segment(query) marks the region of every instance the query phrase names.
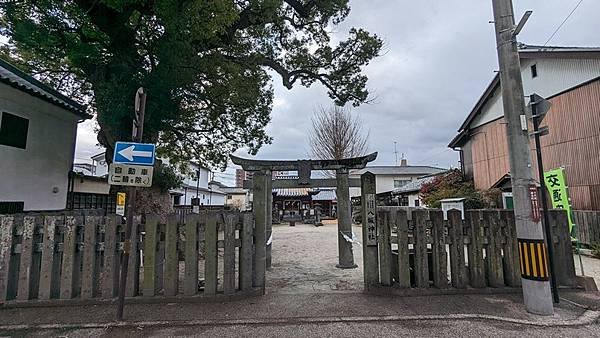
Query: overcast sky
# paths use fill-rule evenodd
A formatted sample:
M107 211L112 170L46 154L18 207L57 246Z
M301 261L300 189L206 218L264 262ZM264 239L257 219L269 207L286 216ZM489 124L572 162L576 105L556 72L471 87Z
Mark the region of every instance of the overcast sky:
M493 24L488 23L493 19L491 0L432 0L410 1L384 0L350 0L352 10L346 21L335 29L335 37L343 38L350 27L362 27L380 36L386 42L381 55L364 69L369 78L368 86L376 101L353 109L353 113L359 115L370 134L369 150L379 152L375 165L394 165L394 140L411 165L458 166L458 154L446 147L462 122L494 75L497 65ZM274 77L275 97L271 122L266 129L273 138L273 143L262 148L257 157L267 159L290 159L307 158L309 154L307 132L310 128L310 118L316 108L332 104L324 88L316 84L309 88L298 86L290 91L282 87L279 78ZM518 38L520 42L543 45L553 32L580 0L513 0L516 16L520 17L525 10L533 10L533 15ZM580 6L548 45L589 46L600 46L600 0L584 0ZM98 152L93 122L86 122L79 127L76 160L83 160ZM232 184L231 168L224 173L216 173L216 179ZM238 155L249 156L240 150Z

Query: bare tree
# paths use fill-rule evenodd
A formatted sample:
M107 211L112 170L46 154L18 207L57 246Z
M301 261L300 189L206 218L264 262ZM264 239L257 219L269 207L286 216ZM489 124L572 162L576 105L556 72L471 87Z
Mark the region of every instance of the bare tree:
M364 131L362 121L358 116L353 116L349 110L338 106L334 106L328 109L322 107L313 114L312 121L312 130L309 135L309 139L312 155L318 159L340 159L361 156L366 154L367 150L368 133Z

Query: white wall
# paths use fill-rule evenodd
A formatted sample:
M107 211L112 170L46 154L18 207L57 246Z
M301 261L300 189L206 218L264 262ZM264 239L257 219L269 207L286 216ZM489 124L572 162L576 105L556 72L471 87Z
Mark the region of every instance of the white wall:
M418 175L376 175L376 192L377 194L390 191L394 189L394 180L398 179L403 180L414 180L424 175L423 173ZM360 196L361 192L360 187L352 187L348 190L350 190L350 197ZM350 175L351 178L360 178L360 175Z
M546 98L591 80L600 76L600 59L521 59L521 69L523 84L524 94L528 96L534 93ZM474 128L499 118L503 116L503 109L501 97L500 88L497 88L493 96L482 108L482 113L475 118L469 128ZM531 71L531 65L536 64L538 77L532 78ZM526 98L525 102L528 103L529 99Z
M22 149L0 145L0 201L24 201L24 210L60 210L66 207L68 175L73 163L78 117L70 112L2 83L0 87L0 112L6 112L29 119L29 125L26 149ZM57 192L52 191L57 188Z

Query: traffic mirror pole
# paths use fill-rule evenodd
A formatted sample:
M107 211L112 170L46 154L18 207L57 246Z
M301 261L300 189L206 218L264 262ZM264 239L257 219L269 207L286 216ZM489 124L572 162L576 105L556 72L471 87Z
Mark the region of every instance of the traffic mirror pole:
M123 248L123 253L121 257L121 268L118 292L117 313L117 320L123 320L124 303L125 299L127 280L127 276L129 264L129 258L132 248L131 237L132 233L135 204L137 191L137 187L129 187L128 190L126 221L125 236ZM142 142L145 109L146 95L143 88L141 87L136 91L135 102L135 116L132 129L132 142ZM133 249L137 249L137 247L133 245Z

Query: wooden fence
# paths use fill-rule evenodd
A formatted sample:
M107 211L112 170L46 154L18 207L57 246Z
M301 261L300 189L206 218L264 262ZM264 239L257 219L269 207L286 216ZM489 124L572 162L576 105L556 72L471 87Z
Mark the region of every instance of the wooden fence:
M574 212L574 221L577 227L577 232L579 241L585 245L600 244L600 211L587 211L579 210Z
M124 229L120 215L103 216L69 213L55 214L20 214L0 217L0 303L5 303L34 300L75 299L109 299L117 296L118 289L118 278L124 238ZM126 297L185 296L214 296L218 294L230 295L248 292L264 286L253 284L253 231L254 219L251 213L207 211L203 213L186 215L182 222L178 214L169 215L166 224L159 223L156 217L148 216L142 223L140 217L135 218L132 239L133 247L130 257Z
M521 282L521 274L513 210L467 210L463 221L459 211L453 210L448 213L448 220L444 220L442 210L420 210L408 211L395 207L377 207L378 254L376 257L379 268L371 271L374 276L365 276L365 281L373 281L366 288L379 285L388 286L394 285L405 288L450 288L519 287ZM566 213L552 210L549 214L554 245L556 274L560 286L576 286L571 244L568 232Z

